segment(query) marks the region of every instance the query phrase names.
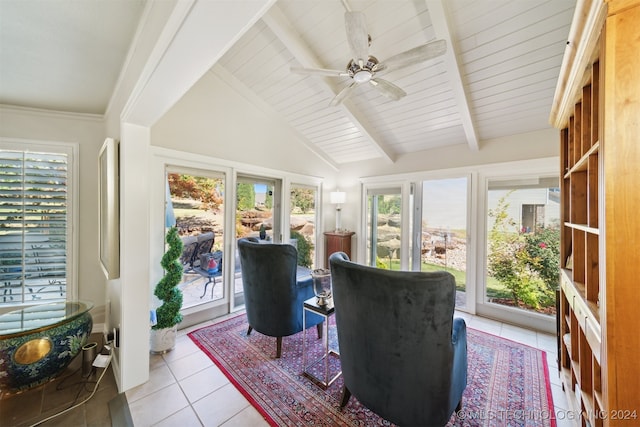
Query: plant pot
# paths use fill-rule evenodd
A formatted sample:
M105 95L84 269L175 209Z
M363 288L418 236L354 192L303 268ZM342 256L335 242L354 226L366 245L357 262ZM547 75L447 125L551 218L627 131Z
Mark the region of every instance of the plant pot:
M176 339L177 335L177 324L170 328L158 329L150 329L150 352L153 354L161 354L166 353L172 350L175 346Z

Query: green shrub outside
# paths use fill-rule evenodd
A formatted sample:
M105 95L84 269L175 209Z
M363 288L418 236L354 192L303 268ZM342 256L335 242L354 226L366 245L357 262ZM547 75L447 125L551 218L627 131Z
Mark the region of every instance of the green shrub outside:
M554 304L559 274L559 233L557 227L544 228L535 233L527 233L517 230L514 221L508 217L507 210L509 206L504 196L499 200L496 208L489 211L489 216L494 218L494 223L489 233L489 243L488 266L489 274L506 287L516 304L523 303L527 306L537 310Z
M298 265L306 267L310 269L312 265L311 252L314 247L311 241L307 239L304 235L294 230L290 230L290 238L298 240L297 241L298 261Z

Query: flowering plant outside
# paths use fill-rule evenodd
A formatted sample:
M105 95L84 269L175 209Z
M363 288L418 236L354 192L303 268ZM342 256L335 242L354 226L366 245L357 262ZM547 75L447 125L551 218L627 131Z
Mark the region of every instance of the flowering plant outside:
M505 196L498 201L497 207L489 212L489 216L495 219L489 234L489 245L488 264L489 274L505 286L509 291L516 304L524 303L528 307L538 310L542 307L552 306L555 301L555 294L559 281L559 228L554 226L540 229L536 231L518 230L513 220L508 216L507 211L509 205L506 201Z

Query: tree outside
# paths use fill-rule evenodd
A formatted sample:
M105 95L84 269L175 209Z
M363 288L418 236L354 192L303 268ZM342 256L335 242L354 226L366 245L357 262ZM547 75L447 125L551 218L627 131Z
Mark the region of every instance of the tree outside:
M306 188L294 188L291 192L291 207L292 213L298 210L303 214L307 213L314 209L315 205L315 190Z

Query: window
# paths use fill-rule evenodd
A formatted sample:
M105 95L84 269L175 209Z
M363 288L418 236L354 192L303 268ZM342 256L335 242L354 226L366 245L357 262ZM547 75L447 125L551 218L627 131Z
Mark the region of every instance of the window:
M294 242L298 251L298 264L305 267L312 268L316 268L316 258L315 254L316 242L316 219L317 211L316 207L317 199L317 188L311 185L297 184L292 184L290 194L290 214L289 218L290 228L290 237L292 242Z
M559 228L560 224L558 178L541 176L532 178L492 179L488 181L487 202L487 245L485 302L548 315L555 315L555 292L559 285Z
M236 189L236 238L255 237L264 240L279 243L283 240L280 225L280 197L281 181L277 179L244 175L238 175ZM244 305L244 294L240 267L239 254L237 253L236 264L238 271L237 278L234 282L234 306Z
M66 299L71 277L71 214L70 184L73 146L54 146L32 147L24 151L24 142L21 149L0 149L0 306L10 306L36 302L48 302Z
M366 264L387 269L421 271L444 270L451 272L456 280L456 309L551 333L555 331L555 293L559 283L559 255L560 193L558 185L557 158L548 158L411 174L405 177L391 176L363 179L362 225L358 248Z
M167 180L169 191L169 197L166 201L167 210L173 213L168 216L170 225L175 224L184 245L184 249L180 259L183 265L183 280L178 286L183 294L183 308L189 308L214 301L221 301L225 296L223 272L214 277L210 277L200 270L200 256L209 253L217 253L221 257L217 259L222 261L224 236L224 225L225 215L224 202L225 176L220 172L170 167L167 173Z
M367 256L366 261L367 265L394 270L399 270L401 266L401 247L402 229L401 225L402 209L402 202L401 187L395 188L373 189L367 190L366 214L367 234Z
M469 198L468 194L469 178L465 177L432 179L422 181L422 213L420 243L419 247L421 260L420 271L431 271L444 270L453 274L456 280L456 307L460 308L466 306L467 274L468 231L467 226L469 209L468 204Z

